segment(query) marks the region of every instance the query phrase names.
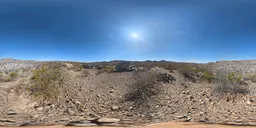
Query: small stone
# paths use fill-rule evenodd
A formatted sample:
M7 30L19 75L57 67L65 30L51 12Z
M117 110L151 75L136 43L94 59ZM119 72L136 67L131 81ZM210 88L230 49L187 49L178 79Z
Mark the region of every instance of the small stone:
M13 110L9 110L11 111L8 111L7 115L17 115L17 113Z
M67 110L68 114L71 114L72 115L76 113L70 109Z
M111 109L112 110L114 111L119 109L119 107L117 106L112 106Z
M44 109L46 110L48 110L52 107L50 106L45 106Z
M250 99L249 101L248 99L247 104L250 105L251 103Z
M100 118L96 120L96 122L101 123L115 123L120 121L120 119L114 118Z
M133 114L127 114L127 116L133 116Z
M110 90L109 94L110 93L114 93L114 90Z
M187 116L177 116L174 118L179 119L187 118Z
M39 111L42 111L44 108L41 106L35 106L34 108Z

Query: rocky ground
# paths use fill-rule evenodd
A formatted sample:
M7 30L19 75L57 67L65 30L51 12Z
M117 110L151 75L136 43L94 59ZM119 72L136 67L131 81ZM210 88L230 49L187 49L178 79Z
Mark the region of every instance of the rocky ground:
M256 125L256 113L254 103L254 94L256 85L250 80L245 80L249 88L250 92L245 94L241 94L216 96L213 92L214 83L199 80L193 81L185 76L178 70L165 69L156 67L152 68L144 67L140 67L140 70L145 70L155 72L166 73L174 78L171 82L159 81L156 85L157 94L147 97L140 106L134 100L127 100L127 96L136 85L138 74L142 76L144 71L120 72L103 72L99 73L99 69L95 68L77 68L78 63L68 62L60 62L62 71L60 80L57 81L59 93L56 99L46 102L42 102L34 97L27 88L32 82L33 70L47 62L25 61L9 59L4 59L0 61L0 72L6 76L12 72L18 73L18 77L9 81L0 81L0 125L5 126L25 126L42 124L46 125L50 125L54 124L58 125L77 126L118 126L137 125L145 123L170 122L170 121L187 122L227 123L233 124ZM256 61L235 61L231 62L221 61L220 62L205 64L199 64L216 72L218 70L231 70L243 73L243 76L256 73ZM172 62L164 62L167 63L174 63Z

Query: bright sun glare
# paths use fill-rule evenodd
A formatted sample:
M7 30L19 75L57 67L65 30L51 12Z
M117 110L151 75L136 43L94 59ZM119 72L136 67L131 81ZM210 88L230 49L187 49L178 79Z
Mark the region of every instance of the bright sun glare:
M136 38L138 38L138 34L137 33L133 33L132 32L131 37Z

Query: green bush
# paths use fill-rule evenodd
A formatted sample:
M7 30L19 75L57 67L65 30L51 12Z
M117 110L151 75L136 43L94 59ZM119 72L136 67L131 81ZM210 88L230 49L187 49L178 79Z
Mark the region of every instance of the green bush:
M44 65L37 69L36 69L33 71L32 86L29 87L29 89L34 97L38 100L50 100L56 98L58 95L58 90L57 83L55 83L59 80L60 76L60 67L56 66L51 67L48 65Z
M212 83L212 82L214 79L215 78L213 73L211 72L206 71L205 73L204 71L202 78L203 76L203 79L207 80L208 83Z
M249 92L249 89L247 84L243 82L242 77L240 74L236 73L230 73L223 71L218 71L216 75L216 80L217 80L213 87L213 93L218 94L228 94L226 93L235 94L239 94L237 93L245 94Z
M11 79L17 78L18 76L19 75L15 72L11 72L9 75Z
M10 72L9 74L5 75L2 73L0 73L0 82L10 82L15 80L16 78L17 80L18 74L15 72Z

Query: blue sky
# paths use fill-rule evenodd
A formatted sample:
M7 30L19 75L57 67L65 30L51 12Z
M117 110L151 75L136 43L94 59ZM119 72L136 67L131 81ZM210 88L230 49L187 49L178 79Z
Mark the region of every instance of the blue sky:
M163 60L204 62L222 60L256 59L256 0L0 0L0 58L13 58L35 60L62 60L85 61L126 60Z

